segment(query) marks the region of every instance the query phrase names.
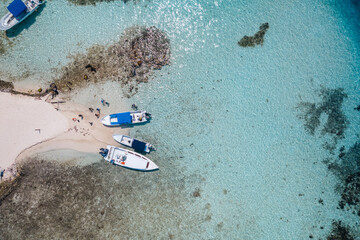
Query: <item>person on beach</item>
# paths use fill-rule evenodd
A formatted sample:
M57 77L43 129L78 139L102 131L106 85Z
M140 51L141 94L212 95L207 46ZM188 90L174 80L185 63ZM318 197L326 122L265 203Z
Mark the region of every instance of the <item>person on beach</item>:
M94 125L93 124L93 122L89 122L90 126Z
M100 115L100 109L99 108L95 109L97 110Z
M89 109L92 113L94 110L93 108L89 108Z
M95 113L95 115L98 119L100 115L99 113Z
M83 119L83 115L81 114L77 115L81 118L82 121Z

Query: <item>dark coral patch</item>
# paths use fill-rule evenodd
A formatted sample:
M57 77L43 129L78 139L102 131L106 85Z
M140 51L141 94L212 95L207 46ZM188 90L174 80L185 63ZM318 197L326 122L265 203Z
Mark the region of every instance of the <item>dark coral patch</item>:
M357 173L349 175L345 182L343 192L341 195L341 200L339 203L340 208L343 209L345 205L352 206L358 211L354 211L352 212L356 214L360 213L360 172L357 172Z
M356 142L347 152L344 147L340 147L340 153L337 159L329 159L327 163L329 169L342 181L339 185L338 189L341 195L341 199L339 203L339 208L344 209L351 210L355 214L360 215L360 142Z
M265 23L261 25L258 32L253 36L247 36L245 35L239 42L238 40L238 45L240 45L242 47L254 47L257 45L263 45L264 41L265 34L268 28L269 28L269 24L267 23Z
M346 206L353 210L353 213L359 215L360 213L360 142L356 142L347 152L343 153L342 157L338 159L338 161L329 165L330 170L331 169L339 176L343 183L341 189L342 189L341 200L339 203L340 208L342 209Z
M170 54L170 42L164 33L155 27L146 28L142 27L134 27L127 29L117 43L107 46L96 45L88 49L85 54L78 54L72 57L73 61L61 69L60 76L55 82L61 91L66 92L85 85L91 82L99 82L109 80L114 80L119 82L123 86L127 86L129 97L138 91L136 85L142 82L147 82L154 69L160 69L164 66L169 64Z
M305 121L305 128L312 136L320 128L321 122L321 115L324 114L327 116L326 122L320 130L322 135L329 134L332 138L335 144L328 144L327 148L332 149L339 139L344 138L345 131L347 127L348 122L346 116L342 110L342 106L343 102L347 95L342 88L334 89L326 89L324 88L320 90L320 97L322 97L322 101L319 103L301 102L297 107L303 111L299 116L299 118Z
M350 233L349 227L343 226L341 221L336 222L334 221L332 225L333 226L332 230L330 234L326 239L329 240L354 240L354 238Z

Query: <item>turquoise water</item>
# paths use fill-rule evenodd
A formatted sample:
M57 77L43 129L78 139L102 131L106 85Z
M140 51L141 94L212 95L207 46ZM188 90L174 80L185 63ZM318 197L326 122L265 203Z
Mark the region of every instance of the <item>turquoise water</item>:
M10 79L20 86L47 84L70 60L68 56L85 50L94 44L107 44L116 41L125 29L134 25L155 26L167 33L171 43L171 64L156 72L149 82L141 85L138 93L130 99L123 99L127 104L134 103L152 113L153 119L150 124L131 129L131 135L151 142L158 150L148 156L160 166L160 171L151 174L153 190L133 189L137 201L132 198L122 203L134 209L128 217L130 226L136 226L135 221L140 221L146 210L137 210L137 206L145 207L139 200L165 198L153 204L145 227L140 227L132 237L190 239L308 239L310 235L316 239L325 238L331 230L333 221L340 221L351 228L355 239L360 239L358 215L338 208L341 192L337 191L340 181L336 173L329 170L325 160L336 159L341 147L348 149L359 140L359 112L352 109L360 103L359 91L360 59L359 9L351 1L289 1L276 3L263 1L157 1L100 3L95 6L75 6L63 1L49 1L36 17L33 23L25 28L21 27L9 34L13 45L0 59L1 79ZM322 134L321 130L329 116L325 113L320 116L321 123L313 135L308 132L299 116L303 113L299 106L302 102L318 103L323 101L318 91L342 88L347 95L340 107L348 120L343 138L328 134ZM265 21L270 24L263 45L252 48L242 48L236 44L245 35L254 35ZM118 91L114 94L115 83L103 84L97 95L106 96L111 102L109 112L117 110ZM94 88L84 89L92 94L87 95L82 92L76 100L83 103L93 103ZM327 141L333 144L333 150L324 147ZM129 174L120 169L118 174ZM129 175L141 179L145 176Z

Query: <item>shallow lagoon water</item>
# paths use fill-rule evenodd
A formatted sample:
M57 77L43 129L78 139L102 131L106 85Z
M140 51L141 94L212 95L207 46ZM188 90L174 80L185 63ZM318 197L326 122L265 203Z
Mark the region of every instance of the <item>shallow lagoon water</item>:
M160 166L160 171L148 175L130 172L120 168L113 169L102 161L85 167L84 179L93 171L106 171L104 175L97 173L94 188L118 187L116 192L100 191L94 198L100 202L109 197L115 215L107 220L126 219L132 227L147 213L146 220L136 232L123 234L120 230L105 223L99 236L140 238L207 239L306 239L312 236L316 239L324 239L331 231L333 221L340 221L350 228L355 239L360 239L358 230L359 218L352 208L338 209L341 193L341 177L337 171L328 170L328 163L339 163L338 155L342 145L348 151L359 139L359 112L352 109L359 104L359 40L358 9L349 1L314 2L302 1L281 3L224 1L159 1L99 3L95 6L75 6L62 1L47 3L32 25L11 38L15 43L0 60L1 78L24 76L15 82L21 87L34 83L45 84L58 73L57 69L72 60L66 56L80 52L95 44L106 44L117 40L125 29L134 25L156 26L167 34L171 43L172 57L170 65L156 72L150 82L139 85L139 92L131 98L122 101L134 103L154 114L150 124L131 128L131 135L151 142L158 150L148 156ZM342 88L346 96L339 108L347 120L343 137L322 131L330 115L326 111L320 115L320 122L313 134L306 129L301 103L310 103L321 106L324 99L320 94L323 88L327 92ZM88 98L83 89L75 98L79 102L93 104L95 98L107 94L111 102L111 110L116 110L119 90L113 91L116 82L102 85L98 93L90 86ZM270 23L263 45L252 48L240 48L237 43L243 36L256 34L261 23ZM123 182L125 174L127 183L137 186L127 190ZM82 207L67 213L84 215ZM129 206L133 210L122 215L124 206ZM54 158L58 153L45 154L47 160ZM42 207L46 215L52 216L51 210ZM140 187L143 180L151 190ZM74 203L61 197L64 205ZM81 192L81 182L73 186ZM33 47L39 42L44 43L42 48ZM121 196L126 191L133 197ZM90 163L95 156L88 156ZM53 15L65 21L55 20ZM46 235L46 229L39 228ZM146 205L151 203L151 211ZM331 151L327 146L333 144ZM77 224L85 219L79 218Z

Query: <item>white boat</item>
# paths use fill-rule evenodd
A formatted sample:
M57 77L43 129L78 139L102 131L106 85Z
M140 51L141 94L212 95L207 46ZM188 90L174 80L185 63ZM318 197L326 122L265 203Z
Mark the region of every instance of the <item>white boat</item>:
M151 114L150 114L145 111L140 110L138 111L127 112L112 114L108 115L102 118L101 121L105 126L116 126L143 123L147 122L151 117Z
M144 142L134 138L132 138L128 136L116 134L117 135L113 135L114 140L123 145L135 149L135 151L140 151L148 153L152 150L155 150L151 144L149 143Z
M146 157L137 153L124 149L113 146L108 145L106 149L99 149L102 151L99 153L103 156L105 160L115 165L118 165L129 169L141 171L154 171L159 169L157 165L149 159Z
M40 0L24 0L26 1L19 0L15 0L6 8L10 11L2 17L0 21L0 30L7 30L11 28L25 19L35 11L39 6L45 2L46 1Z

